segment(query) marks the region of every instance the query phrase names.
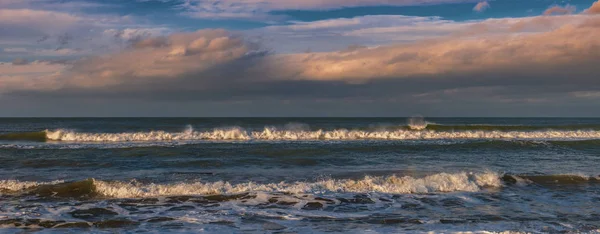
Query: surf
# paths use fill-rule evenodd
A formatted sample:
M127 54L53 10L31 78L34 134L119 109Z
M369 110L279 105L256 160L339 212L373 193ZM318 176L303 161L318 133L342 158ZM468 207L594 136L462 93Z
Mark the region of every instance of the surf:
M565 131L559 130L529 131L485 131L479 130L457 131L444 131L424 130L420 131L404 130L377 130L371 131L346 129L324 130L320 129L315 131L305 130L290 130L266 127L261 131L246 130L240 127L214 129L207 131L197 131L189 130L181 132L152 131L146 132L102 133L92 133L78 132L62 129L45 131L46 139L53 141L78 142L132 142L155 141L191 141L198 140L221 141L295 141L346 140L429 140L452 139L541 139L549 140L556 139L569 140L567 139L581 140L600 139L600 131L592 130Z
M382 176L366 176L360 179L324 179L313 182L299 181L268 183L247 182L243 183L232 183L227 181L159 184L151 183L141 183L134 181L104 181L91 178L86 180L67 182L60 180L48 182L44 182L9 180L0 180L0 195L33 195L42 197L55 198L144 198L178 196L203 196L243 194L261 192L273 194L308 194L341 193L359 194L364 193L399 194L420 194L466 192L473 193L482 191L488 188L499 188L512 185L524 185L535 184L543 186L568 186L600 183L600 176L590 176L575 174L538 175L518 174L506 174L488 171L476 173L472 172L440 173L422 177L402 176L398 175Z
M233 183L225 181L163 184L145 184L132 181L128 182L120 181L105 181L93 179L70 182L57 181L49 182L33 182L10 180L0 181L0 193L34 195L45 197L88 197L97 196L115 198L137 198L171 196L192 195L225 195L256 192L300 194L331 193L368 193L372 192L396 194L418 194L455 192L459 191L466 192L477 192L487 187L501 187L502 183L500 175L494 172L475 173L467 172L441 173L418 178L407 176L366 176L361 179L325 179L313 182L296 181L290 182L283 181L278 183L257 183L253 182L239 183Z
M597 127L588 125L580 126L513 126L491 125L443 125L427 122L421 119L411 119L407 126L392 126L367 129L312 129L307 125L301 125L294 127L285 126L280 128L269 126L265 127L261 130L257 129L246 129L236 126L198 131L189 125L181 132L156 131L124 132L119 133L81 132L65 129L48 130L37 132L20 132L0 134L0 141L19 141L42 142L52 141L63 142L172 142L195 141L341 141L364 140L458 140L462 139L487 140L531 140L564 141L574 140L579 141L600 139L600 130L593 130Z
M440 173L422 177L402 176L398 175L382 176L366 176L361 179L325 179L313 182L299 181L283 181L276 183L257 183L253 182L233 183L227 181L159 184L151 183L141 183L134 181L104 181L91 178L85 180L68 182L62 181L40 182L9 180L0 180L0 194L11 195L32 195L51 198L90 198L94 197L115 198L142 198L180 196L197 196L230 195L261 192L272 194L303 194L348 193L354 194L369 193L396 194L419 194L465 192L473 193L482 191L488 188L500 188L504 186L535 184L545 186L564 186L600 183L600 176L590 176L574 174L539 175L515 174L505 174L489 171L476 173L472 172Z

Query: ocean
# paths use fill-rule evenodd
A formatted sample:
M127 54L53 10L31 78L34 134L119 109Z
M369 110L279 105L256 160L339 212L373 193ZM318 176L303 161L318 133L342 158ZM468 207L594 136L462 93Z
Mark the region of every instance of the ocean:
M404 118L0 118L0 232L36 231L43 233L85 232L132 233L136 232L177 233L450 233L461 232L488 233L504 232L559 233L600 233L600 118L433 118L411 117Z

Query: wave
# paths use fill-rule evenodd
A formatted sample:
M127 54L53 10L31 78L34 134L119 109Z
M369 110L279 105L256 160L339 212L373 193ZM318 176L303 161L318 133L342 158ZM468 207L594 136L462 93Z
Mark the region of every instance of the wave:
M544 186L564 186L600 183L600 176L589 176L573 174L547 175L515 175L490 172L478 173L460 172L458 173L441 173L419 178L407 176L366 176L362 179L355 180L349 179L328 179L315 182L243 183L234 184L226 181L209 182L158 184L144 184L133 181L128 182L118 181L105 181L93 179L71 182L58 181L46 182L37 182L10 180L0 180L0 194L15 195L32 195L51 198L115 198L119 199L184 196L228 196L252 193L286 194L291 195L312 194L349 193L355 194L372 193L395 194L421 194L463 192L479 192L487 188L498 188L511 185L525 185L534 184Z
M16 133L0 134L0 140L9 141L31 141L42 142L46 141L47 137L47 133L44 131L40 131L42 132L24 132Z
M408 128L412 130L422 130L426 128L427 128L428 125L432 123L425 121L423 117L421 116L415 116L408 119L407 124Z
M64 183L64 181L58 181L60 180L49 182L32 182L13 180L0 180L0 192L11 192L24 190L45 185L52 185Z
M543 148L561 147L577 149L588 149L600 147L600 139L593 139L589 140L583 139L563 139L549 140L527 139L441 139L437 140L429 140L421 141L417 140L395 141L378 141L388 146L390 142L395 147L402 145L417 147L426 147L431 150L437 147L443 147L447 149L454 147L458 147L462 148L469 147L499 148L504 149ZM215 143L215 141L208 141L191 140L187 141L139 141L117 142L79 142L63 141L51 142L48 144L42 144L22 142L11 144L0 144L0 149L29 150L49 149L56 150L102 149L129 149L142 148L146 149L151 148L169 148L190 146L211 143ZM329 141L310 141L298 141L304 144L327 145L333 143ZM359 146L354 146L354 149L361 149L363 146L365 150L373 147L375 142L369 142L369 144L363 144ZM268 143L268 141L237 141L236 144L247 143L245 144ZM345 141L337 141L336 143L345 143ZM376 147L382 147L380 144Z
M144 184L133 181L129 182L117 181L105 181L93 179L71 182L58 181L46 182L34 182L11 180L0 180L0 194L33 195L44 197L72 197L139 198L181 196L196 196L229 195L253 193L259 192L293 194L361 193L412 194L446 193L453 192L479 192L487 188L497 188L507 185L519 185L536 184L544 186L590 184L600 183L600 176L589 176L574 174L544 175L521 175L503 174L489 171L478 173L467 172L449 173L440 173L418 178L407 176L366 176L361 179L327 179L314 182L301 182L257 183L251 182L234 184L226 181L210 182L160 184Z
M543 185L567 185L589 183L600 183L600 176L596 177L576 174L561 174L559 175L504 175L502 180L510 184L514 184L533 183Z
M323 193L368 193L372 192L396 194L411 194L457 192L477 192L487 187L501 187L502 183L500 175L494 172L478 173L460 172L462 173L441 173L419 178L407 176L400 177L395 175L384 177L367 176L360 180L342 179L330 179L313 182L285 182L264 184L251 182L235 184L223 181L202 183L148 184L140 184L135 182L105 181L90 179L82 181L63 183L59 181L45 183L37 182L0 181L0 192L55 197L88 197L97 196L115 198L135 198L192 195L222 195L258 192L298 194Z
M417 120L410 121L407 126L392 126L364 129L350 129L312 130L306 125L286 125L282 128L266 127L261 130L249 130L239 127L221 128L205 131L196 131L189 125L185 131L179 132L156 131L140 132L103 133L79 132L65 129L47 130L39 132L24 132L0 134L0 141L32 141L37 142L52 141L75 142L145 142L188 141L306 141L333 140L452 140L456 139L509 140L591 140L600 139L600 129L594 131L591 124L588 129L581 125L548 127L532 126L467 125L443 125Z
M576 125L556 125L552 126L544 125L535 126L529 125L487 125L483 124L469 125L444 125L432 123L427 123L423 129L437 131L581 131L600 130L600 125L586 125L582 124ZM411 129L410 125L408 128Z
M222 129L215 129L211 131L188 131L176 133L161 131L126 133L84 133L65 130L45 131L47 140L60 141L87 142L112 142L135 141L171 141L194 140L240 140L244 141L257 140L295 141L300 140L424 140L447 139L567 139L600 139L600 131L587 130L571 131L556 131L552 130L544 131L468 131L449 132L425 130L427 131L388 130L372 131L339 129L335 130L319 130L315 131L297 130L281 130L274 128L265 128L261 131L248 131L238 127Z

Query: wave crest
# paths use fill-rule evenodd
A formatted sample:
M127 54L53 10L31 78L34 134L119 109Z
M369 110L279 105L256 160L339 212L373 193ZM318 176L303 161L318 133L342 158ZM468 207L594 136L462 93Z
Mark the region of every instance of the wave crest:
M82 142L117 142L140 141L169 141L202 140L240 140L244 141L255 140L274 140L283 141L312 140L425 140L448 139L600 139L600 131L589 130L565 131L546 130L542 131L482 131L478 130L466 131L442 131L424 130L420 131L402 130L383 130L373 131L338 129L334 130L294 130L280 129L273 127L267 127L260 131L248 131L239 127L216 129L209 131L196 131L189 129L183 132L176 133L160 131L125 133L84 133L61 129L52 131L46 129L46 136L48 140Z
M428 122L424 120L425 119L421 116L415 116L408 119L407 124L409 128L409 129L416 130L422 130L427 128L428 126Z
M279 192L297 194L338 192L343 193L368 193L372 192L398 194L458 192L477 192L486 187L499 187L503 185L500 175L494 172L478 173L460 172L462 173L441 173L419 178L407 176L396 176L378 177L368 176L359 180L343 179L339 180L331 179L314 182L286 182L262 184L253 182L234 184L223 181L202 183L148 184L140 184L133 182L112 182L96 180L91 180L93 184L93 189L87 189L92 186L86 181L58 184L59 182L44 183L11 181L11 182L0 181L0 191L6 190L16 192L23 190L32 190L39 195L41 190L45 194L56 194L57 190L61 194L71 194L65 188L80 190L75 187L86 186L85 190L98 195L115 198L137 198L187 195L211 195L234 194L253 192L267 192L272 193Z

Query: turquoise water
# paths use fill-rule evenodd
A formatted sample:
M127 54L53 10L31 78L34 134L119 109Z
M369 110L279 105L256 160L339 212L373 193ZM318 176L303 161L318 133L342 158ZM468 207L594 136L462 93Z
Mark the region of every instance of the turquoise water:
M520 118L415 118L112 118L34 119L30 118L0 119L0 227L9 232L28 230L45 232L84 231L107 232L151 232L288 233L320 233L324 232L367 233L490 231L559 232L600 232L600 216L600 119Z

